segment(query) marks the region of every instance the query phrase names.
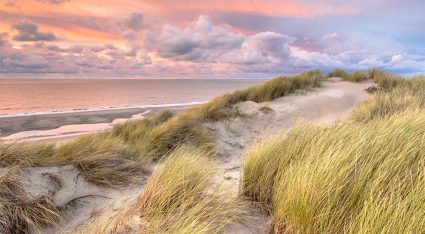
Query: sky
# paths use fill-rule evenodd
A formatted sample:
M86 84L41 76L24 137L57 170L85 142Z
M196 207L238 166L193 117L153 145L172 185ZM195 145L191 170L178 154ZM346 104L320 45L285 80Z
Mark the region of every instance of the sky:
M282 74L293 74L304 70L318 68L325 72L338 67L350 70L376 67L399 74L416 74L425 73L425 3L421 0L358 0L354 1L332 0L184 0L178 1L162 0L0 0L0 75L33 73L41 77L53 74L66 74L71 77L76 76L180 77L185 78L208 77L264 77Z

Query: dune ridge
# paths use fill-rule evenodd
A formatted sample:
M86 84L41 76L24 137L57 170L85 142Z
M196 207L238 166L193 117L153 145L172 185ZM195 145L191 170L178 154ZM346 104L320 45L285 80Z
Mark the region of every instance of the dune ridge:
M257 181L267 181L272 175L262 178L261 170L274 171L270 166L275 166L280 158L271 163L262 163L261 159L270 157L278 147L267 147L253 162L251 145L266 139L292 133L293 126L314 123L327 124L336 122L343 125L348 121L354 121L380 105L364 104L375 100L380 95L393 95L394 87L402 86L418 90L422 89L392 75L372 68L367 72L356 72L347 76L357 78L333 78L337 72L323 78L318 71L310 71L291 77L280 77L256 86L219 97L205 104L190 108L177 114L167 111L158 113L145 119L129 121L115 126L110 130L77 138L59 145L42 143L0 144L1 172L12 173L25 183L34 184L26 191L34 197L46 196L53 201L54 206L46 209L58 214L60 218L47 223L27 223L25 229L31 232L40 230L44 233L68 232L93 233L136 233L140 232L155 233L174 233L178 232L195 233L263 233L271 231L310 231L295 223L288 223L287 215L277 216L278 208L274 208L273 198L279 195L272 186L256 189ZM13 230L15 220L10 217L7 221L2 217L1 227L5 232ZM149 194L163 194L162 200L152 199ZM366 89L372 87L376 91L369 99ZM0 202L8 202L9 197L1 197ZM259 180L246 180L250 174ZM173 188L173 182L183 184ZM246 169L258 168L251 172ZM244 160L248 148L248 158ZM419 102L416 109L422 106Z

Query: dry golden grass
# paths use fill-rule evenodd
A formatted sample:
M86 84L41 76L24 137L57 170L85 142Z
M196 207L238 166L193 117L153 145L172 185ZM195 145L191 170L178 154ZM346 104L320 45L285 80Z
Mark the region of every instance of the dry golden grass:
M0 143L0 165L4 167L20 166L29 167L73 164L88 181L99 185L112 187L123 186L138 180L143 175L149 174L148 163L165 157L181 146L192 146L210 155L215 153L214 144L204 123L230 117L237 114L232 108L233 104L244 101L262 102L290 94L301 89L309 89L320 86L321 78L319 71L314 70L290 77L279 77L253 87L216 98L206 104L191 108L176 115L166 111L142 120L132 121L116 126L111 130L84 136L59 145L42 143ZM164 230L171 233L175 231L196 233L219 230L226 224L238 220L243 212L241 201L228 198L223 190L218 188L211 189L211 161L199 156L198 153L185 151L184 153L175 153L160 171L153 176L141 200L140 206L144 207L142 216L149 221L148 230ZM54 219L54 207L47 198L15 210L12 219L2 220L2 225L11 230L19 225L26 225L31 229L40 224L52 224ZM7 184L0 184L0 190L7 189ZM38 213L38 217L33 217L29 211ZM187 176L180 176L182 171L188 172ZM156 194L155 198L147 196L151 193ZM24 196L25 201L31 198ZM174 186L174 182L182 188Z
M13 169L7 169L0 177L0 233L8 234L21 233L26 233L30 231L36 231L41 227L48 225L55 225L62 217L58 209L54 205L50 197L44 196L34 197L25 191L24 186L16 175L16 170L12 168Z
M216 165L205 152L192 148L180 148L171 154L165 161L154 173L136 200L123 208L111 217L103 217L91 223L79 233L172 233L220 233L225 226L248 218L246 202L239 198L230 196L223 187L218 187L213 180L216 172Z
M150 117L139 120L131 120L126 122L122 124L119 124L113 127L112 132L114 136L121 138L127 143L135 147L136 147L145 141L146 136L152 129L168 120L173 117L173 113L167 110L163 111L157 113ZM142 154L144 151L139 149Z
M419 111L424 109L425 105L425 78L421 77L416 77L409 80L401 78L395 78L392 76L385 76L376 78L378 83L384 87L385 91L379 91L367 99L358 104L351 115L351 120L362 122L366 122L376 118L382 118L389 117L395 114L399 114L408 111Z
M328 77L339 77L343 79L341 80L355 82L360 82L367 79L371 79L373 77L370 77L371 73L373 75L375 71L376 70L371 69L367 75L365 72L358 70L357 70L352 73L346 72L345 70L337 68L332 73L331 71L328 75Z
M259 200L271 209L275 232L294 231L306 233L374 233L383 231L387 233L419 233L425 229L425 187L421 187L425 182L425 155L422 149L425 148L425 115L415 112L392 116L391 118L371 120L366 124L361 123L339 124L328 127L318 127L312 126L296 128L287 136L265 144L251 151L244 166L243 184L247 195L262 195Z
M176 151L167 159L163 166L154 173L148 182L143 191L136 206L146 224L143 231L150 233L219 233L226 224L240 221L246 214L246 207L242 200L238 198L230 197L222 188L214 186L215 163L206 157L202 151L184 148Z
M425 92L425 79L420 77L409 80L402 80L386 73L371 69L368 74L384 88L357 106L348 121L329 126L308 126L295 128L289 134L253 147L249 152L243 167L242 185L244 194L261 203L270 211L273 218L273 229L275 233L289 232L302 233L422 233L425 229L425 166L425 116L423 112Z
M126 185L139 179L141 175L148 175L150 171L146 164L137 160L137 153L127 145L120 138L114 137L108 132L93 134L86 135L58 146L51 144L38 143L34 144L23 143L7 144L0 144L0 157L2 166L12 166L16 165L23 166L34 166L61 165L72 164L81 171L83 176L89 181L99 185L115 187L116 186Z
M307 90L315 87L319 87L321 83L321 77L319 70L313 70L294 76L282 76L252 87L217 97L205 104L190 108L172 117L169 115L165 115L166 117L154 117L162 121L150 121L156 124L152 124L146 120L126 123L114 129L114 134L118 136L124 136L125 141L132 143L138 142L135 147L142 157L154 160L160 159L179 147L185 145L195 146L211 153L215 151L213 143L205 124L208 121L216 121L225 118L231 117L237 114L232 108L234 104L245 101L264 102L293 93L297 90ZM134 127L137 131L131 131ZM137 123L139 127L136 127Z

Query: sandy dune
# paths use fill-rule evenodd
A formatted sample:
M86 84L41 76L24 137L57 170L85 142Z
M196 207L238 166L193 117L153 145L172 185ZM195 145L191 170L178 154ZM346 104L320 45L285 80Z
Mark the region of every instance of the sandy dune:
M214 138L222 156L223 166L223 175L231 181L238 181L240 177L240 166L243 160L247 146L257 141L287 133L295 124L303 124L311 122L322 123L330 123L346 117L357 103L363 99L368 95L365 90L372 82L355 83L347 82L325 82L321 88L309 92L305 95L301 94L288 96L276 99L272 102L266 103L243 102L236 105L242 116L226 121L222 121L210 124L210 128L215 136Z
M364 90L371 85L369 81L361 83L339 82L337 78L329 82L325 82L322 87L306 94L292 95L280 98L268 103L263 103L259 104L252 102L247 102L239 103L236 107L243 116L227 121L221 121L216 123L210 124L210 128L215 135L216 143L222 156L222 161L219 174L218 183L228 184L235 194L238 192L241 172L241 165L245 156L248 146L254 143L277 135L281 135L286 133L297 124L316 123L332 123L347 116L355 105L369 94ZM268 218L254 212L254 221L246 227L238 225L227 229L226 233L266 233L268 228Z
M365 89L370 86L371 82L356 83L344 82L334 79L324 83L323 87L310 91L277 99L271 102L258 104L253 102L245 102L237 104L234 108L238 109L240 116L232 119L209 123L208 126L214 137L221 156L219 161L220 169L216 183L223 183L229 186L235 195L238 191L242 163L248 146L260 140L288 132L294 125L308 122L329 123L345 117L356 104L367 96ZM147 178L141 178L140 183L125 189L108 189L91 184L84 179L74 167L69 165L58 167L38 167L22 169L21 175L27 185L28 191L35 195L48 194L52 196L56 205L65 208L65 220L58 227L40 230L44 233L57 233L58 230L72 232L77 228L87 224L89 220L100 215L111 213L127 202L135 198L142 188ZM226 228L226 233L263 233L267 231L268 225L268 218L254 211L254 219L247 224L230 226Z

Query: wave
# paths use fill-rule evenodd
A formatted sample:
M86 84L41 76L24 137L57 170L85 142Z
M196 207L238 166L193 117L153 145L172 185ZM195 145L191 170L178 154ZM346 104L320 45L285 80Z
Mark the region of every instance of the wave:
M18 117L23 116L49 115L54 114L80 113L89 112L116 110L140 109L154 108L173 107L180 107L196 105L203 104L207 102L208 101L193 101L195 102L178 103L160 104L146 105L138 106L116 107L112 107L90 108L86 108L67 110L56 110L40 112L27 112L12 114L0 114L0 118Z

